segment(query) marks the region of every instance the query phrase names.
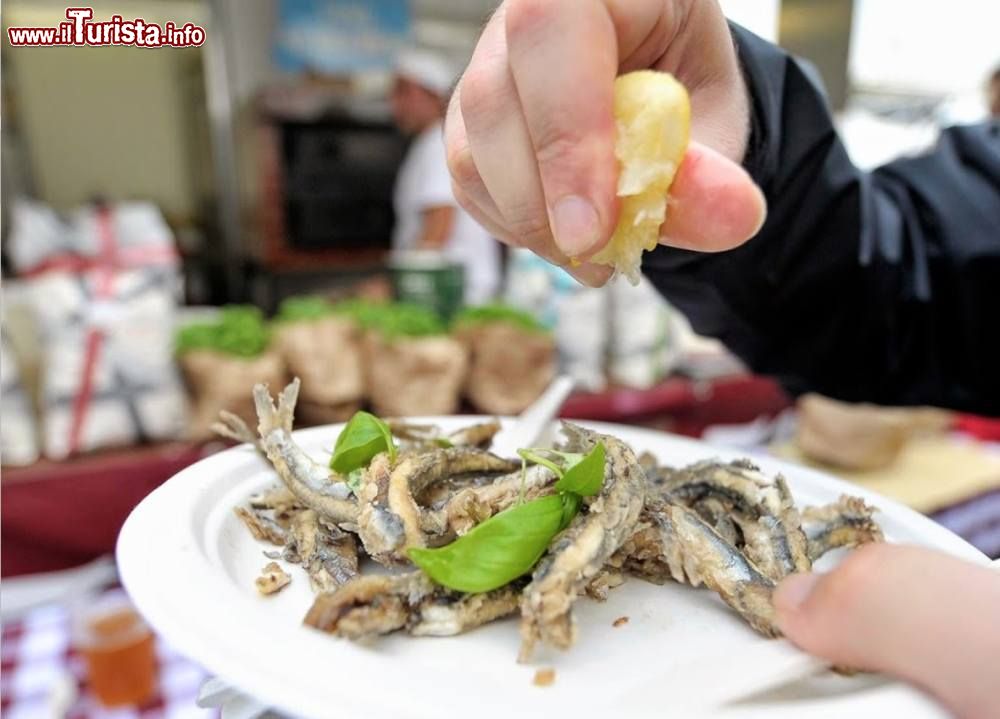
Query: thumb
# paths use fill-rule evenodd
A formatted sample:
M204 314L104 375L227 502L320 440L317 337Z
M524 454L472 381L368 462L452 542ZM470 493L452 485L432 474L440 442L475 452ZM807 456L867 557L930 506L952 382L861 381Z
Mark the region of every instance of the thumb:
M859 548L829 574L799 574L784 579L773 596L779 627L792 642L808 652L840 665L887 673L927 689L960 715L974 716L1000 700L1000 686L993 681L1000 651L1000 576L988 569L925 549L887 544L874 544Z

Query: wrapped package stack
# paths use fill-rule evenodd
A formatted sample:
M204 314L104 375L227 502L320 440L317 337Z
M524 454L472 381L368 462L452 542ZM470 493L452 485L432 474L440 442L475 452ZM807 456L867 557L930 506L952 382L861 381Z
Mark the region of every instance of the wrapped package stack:
M30 397L22 384L16 359L5 332L0 337L0 415L3 419L0 423L0 460L5 465L27 465L37 460L39 455L34 416L34 410Z
M21 201L14 207L11 234L11 260L25 284L41 349L39 410L43 451L51 459L61 459L77 452L144 441L175 438L183 431L186 398L170 351L179 284L178 262L171 232L155 207L145 202L87 206L74 211L65 221L45 206Z

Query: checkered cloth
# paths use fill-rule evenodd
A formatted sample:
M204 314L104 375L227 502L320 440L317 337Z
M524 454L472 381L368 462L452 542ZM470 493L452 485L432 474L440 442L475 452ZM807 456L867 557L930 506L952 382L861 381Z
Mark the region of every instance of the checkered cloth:
M19 620L9 622L0 627L0 712L4 719L47 719L51 714L49 694L65 674L70 674L77 683L78 695L64 719L206 719L218 717L218 710L197 708L195 701L200 686L207 675L203 669L180 656L157 638L156 647L159 664L159 692L142 707L104 709L85 685L83 659L74 652L70 645L70 618L68 610L61 606L49 606L33 610Z

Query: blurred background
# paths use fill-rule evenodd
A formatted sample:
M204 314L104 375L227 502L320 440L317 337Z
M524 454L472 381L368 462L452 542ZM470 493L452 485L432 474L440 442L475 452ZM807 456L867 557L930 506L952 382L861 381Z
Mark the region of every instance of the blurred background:
M304 378L298 425L343 421L363 407L385 416L467 413L517 414L562 371L577 382L562 416L641 424L817 464L932 514L992 555L1000 554L1000 454L990 420L939 413L912 417L789 397L771 379L751 375L717 342L701 337L648 286L616 282L601 290L584 289L561 271L527 254L502 248L453 209L437 135L441 103L470 54L493 0L162 0L94 3L94 19L123 17L204 26L207 40L199 47L12 47L7 28L56 26L67 19L65 3L9 0L3 4L2 89L2 569L4 582L4 667L17 658L7 650L40 605L56 606L68 592L114 584L113 544L126 515L145 495L183 467L232 443L210 429L222 408L252 420L249 392L253 382ZM1000 64L1000 4L986 0L952 0L947 7L903 0L728 0L721 3L731 19L809 60L825 86L852 159L866 168L931 147L941 127L987 118L990 77ZM163 648L175 692L188 701L201 673ZM802 437L829 422L844 439L831 449ZM35 676L19 694L37 702L46 683ZM874 439L860 451L846 426ZM10 685L4 684L4 710L14 707Z

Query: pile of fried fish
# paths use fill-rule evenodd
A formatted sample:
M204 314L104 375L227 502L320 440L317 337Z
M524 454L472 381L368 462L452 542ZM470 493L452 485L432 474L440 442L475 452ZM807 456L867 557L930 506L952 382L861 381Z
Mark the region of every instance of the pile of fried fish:
M297 378L280 393L276 407L265 385L253 388L259 423L256 435L236 416L223 413L215 429L223 435L253 443L274 468L282 482L235 510L256 538L280 548L265 554L304 567L316 596L304 620L307 625L352 640L364 640L402 630L417 636L452 636L520 611L521 660L526 662L539 642L561 649L570 648L577 633L572 607L581 595L601 600L628 575L659 584L673 581L711 588L758 633L778 637L771 597L777 582L789 573L808 571L819 557L836 547L852 547L883 539L870 507L860 498L845 496L830 505L797 509L784 478L767 476L748 460L726 462L705 460L679 470L658 465L650 455L638 456L621 440L564 422L565 452L587 452L599 441L605 446L604 482L599 494L585 499L582 510L554 539L531 573L497 589L475 595L454 591L434 583L407 559L408 548L445 546L487 519L521 502L553 493L557 477L548 467L537 465L522 471L521 460L499 457L488 450L499 423L476 424L445 436L434 427L389 423L401 449L393 463L385 453L376 456L354 485L305 453L294 441L291 431L299 384ZM361 575L358 559L365 556L396 571ZM279 589L285 582L264 582Z

